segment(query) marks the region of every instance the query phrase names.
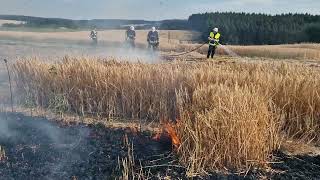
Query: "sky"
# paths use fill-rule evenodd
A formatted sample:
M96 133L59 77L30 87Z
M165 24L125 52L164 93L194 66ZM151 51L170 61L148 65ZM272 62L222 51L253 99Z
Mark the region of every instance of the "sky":
M5 14L24 15L44 17L53 17L75 19L139 19L152 20L175 19L187 19L192 13L215 12L228 12L232 11L237 12L250 12L271 14L292 13L301 13L320 14L320 0L0 0L0 14Z

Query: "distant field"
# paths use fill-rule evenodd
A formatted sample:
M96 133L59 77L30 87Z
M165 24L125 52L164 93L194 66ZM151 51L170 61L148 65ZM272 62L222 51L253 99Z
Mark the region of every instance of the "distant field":
M69 41L86 42L90 41L89 35L89 31L65 32L29 32L7 31L0 31L0 39L27 40L39 41L46 40ZM191 41L198 40L200 35L199 33L190 31L166 30L160 30L160 41L164 43L178 43L181 41ZM99 31L98 34L99 41L104 42L123 42L125 38L125 30L108 30L104 31ZM148 30L137 30L137 43L146 43L146 41Z
M25 23L21 21L9 20L4 20L0 19L0 26L2 26L4 24L20 24Z
M239 56L252 57L261 57L277 59L292 59L313 60L320 60L320 44L294 44L290 45L274 45L252 46L228 46L232 51L236 52ZM225 52L220 48L219 50L220 54L225 54ZM207 48L203 48L200 52L205 53Z
M40 46L49 46L50 50L61 49L66 49L70 50L71 49L64 46L72 47L73 46L86 46L90 45L89 31L65 32L30 32L8 31L0 31L0 40L14 41L15 46L10 46L11 50L26 42L31 43L47 43ZM320 44L296 44L292 45L274 45L252 46L238 46L228 45L226 47L240 56L247 57L260 57L276 59L286 59L311 60L320 60ZM190 31L168 30L160 30L160 50L166 53L173 54L190 51L202 45L194 42L199 42L200 37L200 33ZM99 40L101 48L112 47L116 48L123 47L123 43L125 38L125 30L107 30L105 31L99 31ZM147 36L148 30L138 30L136 43L138 48L145 49L147 44L146 40ZM191 54L192 57L204 57L207 51L207 45L205 45ZM30 47L36 53L42 52L33 45L25 46L24 44L23 48L27 48ZM222 48L218 48L218 54L225 55L228 53ZM55 43L55 48L50 46ZM3 48L2 52L7 52Z

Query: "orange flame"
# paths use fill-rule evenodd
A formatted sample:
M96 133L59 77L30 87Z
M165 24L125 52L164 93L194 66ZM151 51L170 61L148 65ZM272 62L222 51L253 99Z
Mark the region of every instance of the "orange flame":
M174 128L171 124L166 124L165 126L165 130L168 134L170 137L175 148L178 148L179 147L181 143L179 138Z
M162 138L168 139L167 138L171 140L173 146L177 149L178 149L181 143L180 138L179 138L177 133L175 129L175 128L179 126L179 119L176 120L177 123L175 124L168 121L161 121L162 126L152 138L153 140L157 141L161 141Z

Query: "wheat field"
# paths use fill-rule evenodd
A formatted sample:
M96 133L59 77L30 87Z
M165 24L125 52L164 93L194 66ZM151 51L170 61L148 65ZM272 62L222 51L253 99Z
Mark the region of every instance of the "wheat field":
M181 142L177 148L180 160L188 169L188 174L192 176L219 169L238 170L248 169L253 166L265 166L270 159L270 154L279 148L283 138L294 138L303 141L320 142L320 69L300 64L273 61L267 62L257 61L253 62L241 61L236 63L227 60L223 64L212 61L193 63L178 62L155 64L133 63L120 61L116 58L97 59L93 58L79 58L65 57L62 62L50 63L38 60L19 60L13 66L17 92L20 103L24 104L30 107L43 107L58 113L75 113L82 116L117 117L128 119L144 119L148 121L166 122L171 121L177 123L174 127Z
M126 122L141 119L147 122L170 125L178 139L175 147L181 163L187 168L190 177L218 170L238 171L247 170L253 167L267 167L273 152L279 149L286 139L293 139L300 142L320 143L320 68L306 63L311 61L317 64L320 59L320 44L294 44L292 45L236 46L225 46L239 56L234 58L228 57L223 47L218 48L218 56L212 61L203 60L207 50L206 45L186 56L178 57L183 61L164 62L153 64L140 62L150 62L150 59L138 62L129 57L118 57L68 56L57 61L45 57L29 58L18 58L11 67L14 78L15 100L27 107L41 107L59 114L66 114L122 120ZM66 43L61 49L71 44L77 44L86 48L90 41L87 32L10 32L0 31L0 37L4 39L46 43L35 46L31 43L33 52L43 51L41 46L55 42ZM192 50L202 45L198 43L189 43L200 37L198 33L186 31L160 31L160 58L170 55ZM124 31L111 30L100 32L100 48L120 47L124 39ZM145 49L147 31L137 31L137 45L139 49ZM53 51L49 45L44 52L49 55L62 53L59 51ZM17 49L9 44L11 51L16 53ZM6 79L3 78L0 84L5 84ZM193 60L201 57L199 63ZM30 49L26 48L21 54L25 53ZM149 56L138 56L142 58L150 58ZM5 74L4 67L0 71ZM187 62L188 58L194 61Z

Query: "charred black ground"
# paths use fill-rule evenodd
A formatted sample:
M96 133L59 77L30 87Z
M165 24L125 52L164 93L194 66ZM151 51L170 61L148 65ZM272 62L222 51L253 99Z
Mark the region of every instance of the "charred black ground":
M129 130L121 129L108 129L98 125L94 126L77 125L67 126L63 126L55 122L48 121L44 118L27 117L20 114L0 114L0 144L5 149L7 160L0 163L0 179L70 179L74 177L77 179L114 179L121 176L121 172L118 161L128 156L127 146L124 142L126 136L133 145L136 168L147 167L143 169L146 173L150 168L150 176L159 177L171 176L171 177L183 175L183 167L173 167L178 165L176 156L172 154L170 141L153 141L149 133L134 133Z
M0 162L0 179L88 179L118 179L121 175L121 168L119 168L119 160L128 157L128 149L124 142L126 137L128 137L129 142L133 144L133 152L135 159L135 168L138 173L142 169L146 176L152 179L160 179L166 177L171 177L171 179L187 179L185 169L179 165L177 157L171 150L171 142L166 140L158 141L153 141L150 133L138 133L123 129L109 129L99 125L92 126L80 125L64 126L59 123L46 120L45 118L26 117L21 114L8 114L0 113L0 145L5 149L7 160ZM262 171L251 171L245 176L216 174L203 179L256 179L259 177L264 176L275 179L290 179L294 178L303 179L320 179L320 157L290 157L284 154L278 153L278 160L283 162L272 166L277 172L266 173Z

